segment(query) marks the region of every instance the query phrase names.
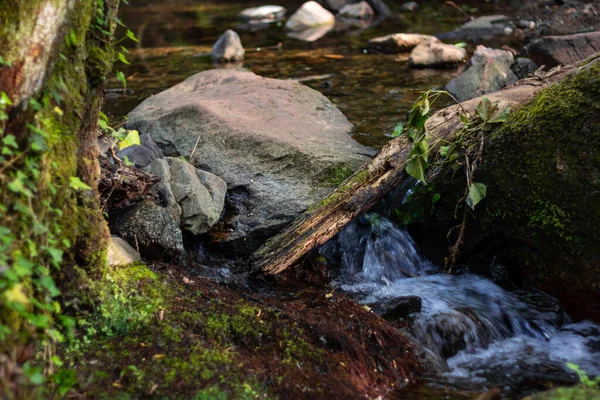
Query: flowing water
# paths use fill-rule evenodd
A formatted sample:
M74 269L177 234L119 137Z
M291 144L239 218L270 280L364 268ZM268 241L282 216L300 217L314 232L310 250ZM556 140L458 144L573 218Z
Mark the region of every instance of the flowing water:
M550 384L569 384L577 381L574 371L567 367L567 363L576 364L589 375L600 376L600 325L589 322L572 323L553 298L538 292L508 292L486 278L466 273L459 275L449 275L420 256L409 234L382 216L372 214L359 218L321 249L322 255L341 266L337 283L342 290L364 303L374 306L398 297L417 296L422 300L422 310L409 316L409 333L432 353L446 371L440 381L457 388L482 390L491 387L499 387L509 396L522 395Z

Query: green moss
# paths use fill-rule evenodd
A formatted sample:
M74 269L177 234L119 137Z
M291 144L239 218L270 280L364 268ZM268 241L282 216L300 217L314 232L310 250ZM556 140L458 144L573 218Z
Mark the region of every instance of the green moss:
M365 169L358 172L343 182L343 185L339 187L332 193L321 201L308 209L306 213L311 213L320 208L328 205L338 201L345 196L348 191L353 188L355 184L363 182L369 175L369 171Z
M494 225L501 224L502 228L518 235L534 237L537 244L561 248L572 253L593 256L600 254L600 245L596 238L596 231L600 222L600 164L600 65L596 63L579 73L543 91L530 103L513 113L505 124L493 134L486 149L485 174L483 181L488 184L488 216L492 217ZM493 217L502 216L501 221Z
M324 185L337 187L344 182L347 178L351 176L354 171L352 167L344 163L340 163L325 170L317 180L320 184Z
M581 386L574 386L572 387L562 387L539 393L525 398L524 400L576 400L595 399L600 398L600 389L588 388Z

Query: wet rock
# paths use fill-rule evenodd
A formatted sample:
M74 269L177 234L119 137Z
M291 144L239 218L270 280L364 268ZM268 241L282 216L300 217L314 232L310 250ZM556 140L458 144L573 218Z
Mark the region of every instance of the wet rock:
M111 231L128 242L137 244L144 257L150 259L177 262L182 260L184 256L184 249L182 233L179 226L180 222L177 209L168 207L162 207L149 200L145 200L118 212L111 216Z
M472 65L460 75L448 83L445 88L456 97L458 101L462 102L489 93L497 91L508 85L515 83L518 79L511 69L514 59L512 53L508 51L488 48L479 44L474 55L471 60Z
M365 1L361 1L360 3L353 4L349 4L345 6L340 10L338 15L342 17L347 18L365 20L371 20L375 14L374 11L369 4Z
M161 177L169 206L174 208L173 199L181 209L180 225L183 230L196 235L207 232L219 219L224 206L225 196L227 188L225 181L213 174L198 169L182 159L172 158L167 158L163 160L156 160L149 168L150 172Z
M532 73L538 69L538 67L531 59L523 57L518 57L515 61L511 67L511 69L519 79L523 79L527 77L531 73Z
M293 32L288 32L288 36L291 38L303 41L310 42L316 41L324 36L334 28L334 26L322 26L321 27L305 29L301 31Z
M538 65L545 65L547 69L559 65L568 65L584 59L600 51L600 31L562 36L550 36L534 40L526 47L527 55Z
M218 62L237 61L243 60L245 55L245 51L242 45L239 35L234 30L227 30L217 41L213 47L211 53L211 57L213 60Z
M413 34L397 33L371 39L368 42L368 50L372 52L387 53L401 53L410 51L420 44L427 42L439 42L439 40L433 36L418 34Z
M253 23L267 23L274 22L282 20L285 16L287 10L284 7L276 5L264 5L266 6L255 7L246 9L239 13L238 16L239 19Z
M390 299L377 304L372 307L374 311L383 318L392 321L406 318L413 314L421 311L422 301L419 296L403 296Z
M519 20L517 24L519 28L526 29L531 29L531 30L535 29L536 25L534 21L526 20Z
M227 210L216 234L214 228L209 235L224 250L252 251L282 226L329 193L336 184L329 177L336 173L348 174L366 161L373 152L353 140L349 134L353 125L319 92L293 81L264 78L249 72L237 70L210 70L195 75L167 90L149 98L129 114L129 126L151 136L166 155L190 157L192 150L196 150L190 162L201 169L209 171L223 178L228 183Z
M360 2L360 0L319 0L319 3L325 8L334 12L338 12L344 8L345 6L355 4ZM374 11L378 18L383 19L390 17L392 14L390 10L386 4L381 0L366 0L366 1Z
M513 33L508 16L499 15L493 15L491 16L482 16L466 23L460 27L452 31L436 35L440 40L447 41L456 41L461 40L477 42L483 40L489 39L495 36L501 36Z
M297 32L309 29L327 26L333 26L335 23L335 18L333 14L324 8L318 3L312 0L303 4L288 20L285 26L288 31Z
M413 1L405 3L401 6L401 10L407 12L411 12L416 11L419 7L418 3Z
M119 151L116 155L122 160L126 159L130 162L137 168L144 168L152 163L156 159L162 158L162 153L152 138L147 135L140 135L140 145L133 145Z
M124 240L118 237L113 236L110 239L107 251L107 256L108 262L110 266L127 265L141 260L139 253Z
M439 42L429 41L420 44L413 49L409 57L409 66L418 68L427 67L444 67L456 65L464 62L467 56L466 49L446 44Z

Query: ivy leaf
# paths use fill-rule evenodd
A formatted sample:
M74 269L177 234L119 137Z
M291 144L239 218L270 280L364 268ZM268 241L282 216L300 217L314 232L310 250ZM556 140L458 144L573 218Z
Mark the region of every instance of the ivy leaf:
M16 149L18 148L18 145L16 141L16 137L14 135L10 134L7 134L2 140L2 141L4 145L12 147Z
M406 168L407 173L411 176L420 181L425 182L425 172L428 167L428 163L421 157L415 157L410 159L407 163Z
M22 304L29 304L30 302L29 298L26 294L24 285L21 283L16 283L13 287L9 289L4 292L4 297L7 302L14 302Z
M137 130L129 130L126 137L121 141L120 141L118 145L120 149L123 149L133 145L140 145L140 141L139 134Z
M130 63L126 58L124 54L122 53L118 53L118 59L125 64L129 65Z
M394 138L399 137L404 131L404 127L402 123L398 123L400 124L397 124L393 131L392 136Z
M455 43L454 46L460 48L465 48L467 47L467 43L465 42L457 42L459 43Z
M444 157L444 158L448 156L449 152L449 146L441 146L439 151L440 155L440 156Z
M428 167L428 154L429 146L426 141L420 141L415 143L409 155L409 159L405 168L408 174L413 177L420 181L425 182L425 174Z
M494 117L487 122L489 123L503 123L507 120L508 114L509 116L511 109L509 108L507 108L504 110L499 114Z
M497 105L491 103L488 98L484 96L482 100L476 108L476 113L483 122L488 122L491 118L497 108Z
M17 171L17 176L14 180L8 183L8 188L13 192L22 194L28 197L33 197L33 193L25 185L25 181L26 177L21 171Z
M139 41L135 35L132 31L128 29L126 33L126 36L132 40L136 42L140 42Z
M461 114L459 118L460 118L461 122L466 125L470 124L469 123L469 120L467 115L463 114Z
M469 192L466 201L467 205L473 210L477 204L486 197L487 189L486 185L482 183L476 183L472 183L469 187Z
M69 185L72 189L77 190L91 190L92 188L86 184L77 177L72 176L71 178L70 176L70 183Z
M126 89L126 86L127 82L124 73L120 71L117 71L116 73L116 77L123 85L124 89Z

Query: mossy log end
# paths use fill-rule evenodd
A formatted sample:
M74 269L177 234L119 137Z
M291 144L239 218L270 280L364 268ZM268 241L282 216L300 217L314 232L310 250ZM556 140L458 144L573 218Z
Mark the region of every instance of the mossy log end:
M298 263L305 254L328 241L357 216L373 207L388 192L407 178L405 168L411 147L404 138L398 138L389 142L374 159L357 171L319 204L307 211L279 234L272 238L250 258L255 270L271 275L275 275ZM515 109L531 100L542 90L570 73L576 66L553 70L544 75L523 80L516 84L501 91L487 95L488 99L502 110L508 108ZM477 98L438 111L427 121L427 128L433 137L451 141L462 126L459 116L464 113L472 115L482 98ZM438 149L434 145L430 151L434 155Z

